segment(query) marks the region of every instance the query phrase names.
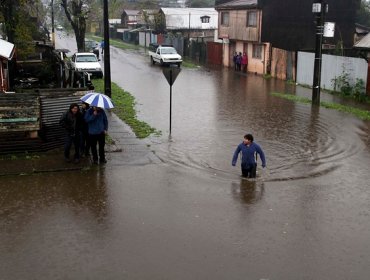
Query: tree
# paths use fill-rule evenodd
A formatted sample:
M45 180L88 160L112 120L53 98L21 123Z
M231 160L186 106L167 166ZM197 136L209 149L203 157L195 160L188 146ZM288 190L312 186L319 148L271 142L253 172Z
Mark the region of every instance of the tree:
M188 7L195 8L199 8L214 7L215 5L215 1L213 0L189 0L186 2L187 6Z
M165 32L166 26L165 17L163 13L158 13L154 15L154 30L159 33L161 33Z
M4 19L4 31L9 42L15 43L14 42L15 36L15 32L18 20L18 11L20 8L20 4L21 4L19 0L1 0L0 3L0 7L2 15Z
M67 18L70 23L75 34L78 51L80 52L84 51L85 47L85 42L86 22L89 12L90 14L90 8L93 0L61 0L61 5L65 12Z
M359 9L357 12L357 23L361 24L362 25L370 27L370 2L365 0L361 0L361 4Z
M123 9L124 1L120 0L109 0L109 4L108 6L110 18L121 18L121 14Z
M17 51L16 54L9 63L9 74L10 88L13 88L14 84L14 78L16 75L16 64L15 59L24 59L36 49L33 40L38 40L44 38L40 31L40 27L42 26L41 19L44 19L44 10L39 0L0 0L0 16L4 22L3 27L7 40L15 45Z

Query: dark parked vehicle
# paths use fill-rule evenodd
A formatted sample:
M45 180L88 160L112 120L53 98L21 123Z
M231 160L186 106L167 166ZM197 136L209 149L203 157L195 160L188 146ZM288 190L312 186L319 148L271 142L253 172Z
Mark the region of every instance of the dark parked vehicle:
M99 43L97 41L85 39L85 52L90 52L94 53L97 57L99 60Z

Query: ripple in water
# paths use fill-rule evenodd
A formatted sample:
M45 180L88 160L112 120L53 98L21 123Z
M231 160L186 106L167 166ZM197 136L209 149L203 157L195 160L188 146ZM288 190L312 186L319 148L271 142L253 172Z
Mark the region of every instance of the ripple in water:
M299 108L288 115L283 115L268 122L264 121L263 126L256 129L265 138L257 137L256 141L264 148L268 163L268 170L263 172L263 181L284 181L319 177L336 171L353 156L361 152L362 147L349 139L355 137L353 129L347 129L353 125L350 119L346 124L336 120L336 114L327 111L323 113L317 112L311 112L309 106ZM221 177L229 178L239 174L239 168L231 168L231 157L238 143L234 139L238 132L225 122L226 128L221 129L220 133L207 129L191 131L194 137L190 139L185 135L170 142L161 143L160 153L163 161L191 168L195 168L214 173Z

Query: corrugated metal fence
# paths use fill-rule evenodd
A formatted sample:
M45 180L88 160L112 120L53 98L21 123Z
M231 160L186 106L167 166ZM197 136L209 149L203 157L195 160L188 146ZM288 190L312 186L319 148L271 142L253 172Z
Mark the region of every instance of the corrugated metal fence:
M1 96L0 101L0 108L5 106L9 100L17 100L25 106L29 106L30 102L37 103L34 108L39 108L37 116L38 118L38 126L34 126L31 130L37 131L36 137L32 137L27 131L26 129L14 129L0 130L0 153L4 154L29 151L27 152L39 152L48 150L59 147L63 144L64 138L64 130L59 124L59 120L62 114L69 109L69 105L72 103L80 103L79 99L87 91L79 89L52 89L50 90L40 90L36 92L19 94L17 93ZM9 113L14 112L15 104L7 107ZM25 102L26 99L30 101ZM1 127L3 123L0 122Z
M74 89L66 89L63 91L60 90L56 91L40 91L41 115L41 129L39 133L40 136L44 142L43 145L43 150L48 150L62 145L64 140L64 131L59 124L60 116L67 110L68 110L71 103L80 103L80 97L85 94L85 91L82 91Z
M365 83L365 87L366 89L368 67L367 63L364 59L349 57L345 57L329 55L323 55L322 58L321 85L322 88L330 90L334 90L334 79L335 79L341 76L345 73L348 75L348 79L351 85L354 85L356 83L356 79L362 79ZM312 86L313 80L314 58L314 53L298 52L297 75L297 83Z

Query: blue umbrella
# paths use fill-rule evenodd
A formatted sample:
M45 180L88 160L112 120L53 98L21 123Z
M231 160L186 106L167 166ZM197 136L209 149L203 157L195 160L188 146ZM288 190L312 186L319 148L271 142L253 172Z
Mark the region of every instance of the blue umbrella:
M84 96L80 98L80 100L90 105L90 106L101 107L99 108L109 109L114 108L114 106L110 98L106 95L101 93L95 92L89 92L84 95Z

